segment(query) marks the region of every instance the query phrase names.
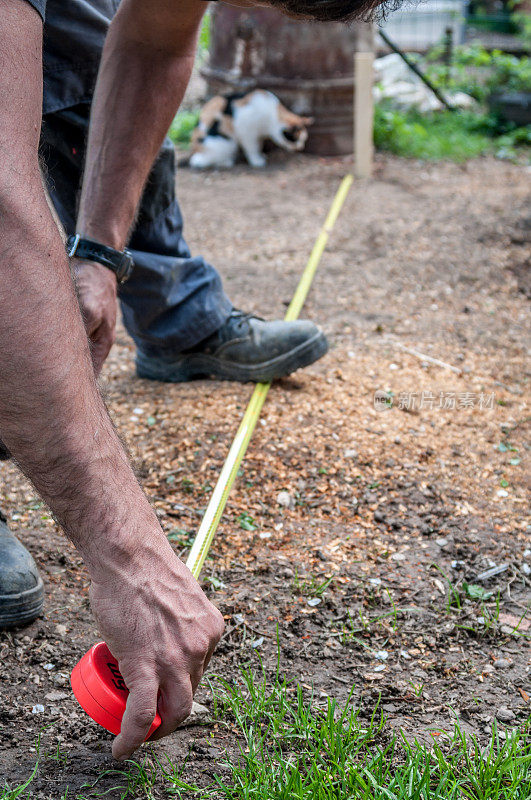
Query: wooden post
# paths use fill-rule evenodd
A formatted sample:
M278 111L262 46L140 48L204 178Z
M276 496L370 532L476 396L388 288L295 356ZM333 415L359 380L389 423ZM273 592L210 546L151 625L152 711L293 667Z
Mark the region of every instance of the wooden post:
M373 161L373 132L374 114L373 91L373 68L374 54L370 52L356 52L354 56L354 174L356 178L366 178L371 176Z

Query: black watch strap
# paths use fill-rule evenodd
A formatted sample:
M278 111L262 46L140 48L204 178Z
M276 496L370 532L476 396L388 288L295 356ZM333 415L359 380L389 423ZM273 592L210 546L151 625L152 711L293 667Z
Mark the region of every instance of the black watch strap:
M66 246L68 256L94 261L103 265L114 272L119 283L124 283L129 277L133 268L133 260L131 252L126 249L119 251L91 239L76 234L68 237Z

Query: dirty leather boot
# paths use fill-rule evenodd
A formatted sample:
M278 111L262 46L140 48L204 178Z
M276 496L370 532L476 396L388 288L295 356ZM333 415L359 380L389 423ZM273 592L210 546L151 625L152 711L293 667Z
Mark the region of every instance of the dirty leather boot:
M43 605L44 595L43 583L32 556L25 548L11 533L8 529L3 516L0 511L0 630L29 624L41 613Z
M256 316L234 309L228 319L216 332L189 350L175 355L160 351L148 352L139 348L137 352L136 365L138 377L170 382L179 382L201 377L211 377L224 380L266 382L289 374L312 363L324 355L328 349L327 339L321 329L311 321L266 321Z

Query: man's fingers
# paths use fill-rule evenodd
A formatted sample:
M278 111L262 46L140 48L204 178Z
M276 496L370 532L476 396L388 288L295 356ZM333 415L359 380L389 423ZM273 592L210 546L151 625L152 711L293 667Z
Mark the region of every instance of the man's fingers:
M189 676L183 676L182 680L166 681L161 687L158 699L158 711L162 719L162 723L149 740L154 741L163 737L173 732L191 713L193 698L192 685Z
M130 691L122 721L121 732L113 742L112 752L115 759L126 760L145 740L154 718L157 710L158 683L154 681L134 684Z
M110 329L107 324L103 323L90 337L91 345L91 352L95 375L98 376L109 353L115 340L115 331Z

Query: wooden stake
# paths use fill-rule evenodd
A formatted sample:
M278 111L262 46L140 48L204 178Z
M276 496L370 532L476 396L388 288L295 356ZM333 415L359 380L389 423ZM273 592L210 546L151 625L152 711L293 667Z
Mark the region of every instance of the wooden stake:
M354 173L356 178L366 178L371 176L373 163L373 127L374 115L373 90L373 68L374 54L370 52L356 52L354 56Z

